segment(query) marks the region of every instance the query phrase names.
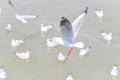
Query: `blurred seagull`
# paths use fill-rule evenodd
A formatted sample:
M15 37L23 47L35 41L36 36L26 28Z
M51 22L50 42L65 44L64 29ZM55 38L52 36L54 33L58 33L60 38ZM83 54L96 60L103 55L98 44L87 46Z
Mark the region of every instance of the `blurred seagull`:
M54 47L60 44L61 43L62 45L63 42L61 38L59 37L55 37L53 38L45 40L47 41L47 46L50 47Z
M16 14L16 18L23 23L27 23L27 19L33 19L38 17L38 15L25 15L19 14L17 11Z
M61 37L55 37L53 38L45 40L47 41L47 46L50 47L54 47L58 45L64 45L64 43ZM71 46L74 47L79 48L83 48L84 44L82 42L78 42L73 45Z
M43 31L44 32L47 32L48 31L54 27L53 24L47 25L42 24L40 25L41 27L41 37L45 36L44 35Z
M75 44L75 39L80 29L83 24L85 18L88 11L88 7L86 7L86 8L81 15L74 20L72 24L70 22L67 18L63 17L61 19L60 24L60 28L63 42L65 46L71 47L69 51L68 52L68 56L69 56L72 50L72 48L76 43ZM81 41L82 45L77 45L81 48L83 48L83 46L84 46L82 42Z
M0 80L2 80L6 78L7 76L6 72L4 71L3 66L1 66L0 71Z
M118 72L119 74L118 69L118 65L115 65L115 63L110 73L112 77L114 77L118 76Z
M59 61L64 62L65 62L66 58L62 53L63 52L59 52L58 59Z
M5 28L6 31L9 32L11 31L11 24L8 24Z
M30 57L30 52L28 51L24 52L18 53L15 53L16 55L17 56L21 59L29 59Z
M42 24L41 25L41 30L42 32L46 32L52 28L53 28L53 24L45 26Z
M81 49L79 53L80 56L84 56L89 52L91 47L89 46L85 49Z
M19 40L12 39L11 41L11 45L12 47L16 47L19 46L25 42L25 39Z
M66 80L73 80L73 77L71 72L67 77Z
M102 22L103 12L102 10L95 9L95 13L98 18L99 18L99 22Z
M23 23L27 23L28 18L29 19L33 19L38 17L38 15L23 15L18 12L15 7L11 1L11 0L8 1L8 2L11 7L16 11L16 15L15 13L16 19L17 19Z
M101 31L101 34L104 39L108 41L107 42L109 45L112 39L112 33L108 33L108 34L103 31Z

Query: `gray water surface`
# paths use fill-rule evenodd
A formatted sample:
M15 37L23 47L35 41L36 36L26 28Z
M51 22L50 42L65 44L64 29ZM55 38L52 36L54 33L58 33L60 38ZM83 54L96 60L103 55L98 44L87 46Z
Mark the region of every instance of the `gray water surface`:
M28 20L28 23L24 24L19 21L15 18L15 12L12 8L8 3L8 0L0 0L0 7L2 8L2 12L0 18L0 66L4 66L4 70L5 70L7 74L7 78L4 80L65 80L67 75L70 71L73 75L74 80L112 80L111 76L110 75L110 71L112 68L113 64L120 64L120 36L119 38L120 30L120 8L119 10L120 4L119 6L120 1L118 0L12 0L13 3L21 14L29 14L33 15L34 14L39 15L39 18L30 20ZM89 53L85 57L81 59L79 55L79 53L80 49L74 48L71 54L67 59L67 60L66 64L62 63L57 60L57 57L60 51L66 56L67 56L67 52L69 48L64 46L57 46L57 48L48 48L46 44L46 40L47 38L51 38L56 36L60 36L59 23L61 17L64 16L68 18L71 22L76 18L79 16L86 6L88 6L89 7L88 14L86 17L84 24L80 30L75 42L80 41L84 42L85 46L85 47L90 45L91 49ZM18 52L27 51L25 50L29 50L31 54L29 61L19 59L14 53L14 52ZM26 42L21 46L17 48L13 51L10 44L11 44L11 39L22 39L25 38ZM101 37L100 32L102 30L106 32L112 32L113 34L113 38L110 45L107 45L107 41L106 41ZM55 28L50 30L50 31L43 33L43 37L41 36L40 25L41 23L46 24L52 24L56 27ZM95 14L94 11L96 8L104 11L104 15L102 23L99 23L98 19ZM12 26L12 30L9 34L5 32L5 27L9 22ZM116 80L120 80L120 76L119 74Z

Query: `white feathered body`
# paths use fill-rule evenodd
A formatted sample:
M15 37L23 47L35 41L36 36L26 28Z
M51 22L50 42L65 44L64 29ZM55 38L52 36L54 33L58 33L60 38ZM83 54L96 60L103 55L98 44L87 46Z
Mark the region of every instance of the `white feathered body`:
M110 76L116 77L114 76L118 76L119 71L118 73L118 67L117 66L113 66L113 67L110 73L112 75Z
M0 79L2 80L6 78L7 76L6 72L2 69L4 68L0 68Z
M67 76L66 80L73 80L72 74L71 74Z
M12 30L11 25L12 24L8 24L5 28L6 31L10 32Z
M58 60L61 61L65 61L66 57L60 52L58 56Z
M112 40L112 33L108 33L108 34L104 32L102 33L101 34L105 40Z
M29 59L30 57L30 52L28 51L24 52L18 53L15 54L21 59Z
M23 40L18 40L12 39L11 42L11 46L15 47L18 46L19 46L25 42L23 38Z
M85 55L89 52L90 48L88 47L85 49L81 49L79 53L80 56L84 56Z
M46 32L51 29L53 28L53 27L52 23L51 25L44 26L42 23L41 26L41 30L42 32Z

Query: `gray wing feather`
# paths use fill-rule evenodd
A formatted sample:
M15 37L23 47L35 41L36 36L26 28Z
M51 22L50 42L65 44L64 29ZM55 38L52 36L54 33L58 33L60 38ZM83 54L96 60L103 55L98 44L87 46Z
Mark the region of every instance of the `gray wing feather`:
M16 9L11 0L9 0L8 3L13 9Z
M83 24L85 17L88 11L88 7L86 7L86 8L80 16L79 16L73 21L72 26L74 35L74 39L75 39L80 29Z

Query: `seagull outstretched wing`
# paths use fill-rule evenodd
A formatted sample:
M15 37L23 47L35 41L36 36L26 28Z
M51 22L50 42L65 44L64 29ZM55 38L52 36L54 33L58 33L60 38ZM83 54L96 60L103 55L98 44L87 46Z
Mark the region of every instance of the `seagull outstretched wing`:
M74 39L75 39L80 29L83 24L85 17L88 11L88 7L86 7L86 8L80 16L79 16L73 21L72 26L73 31L74 35Z

